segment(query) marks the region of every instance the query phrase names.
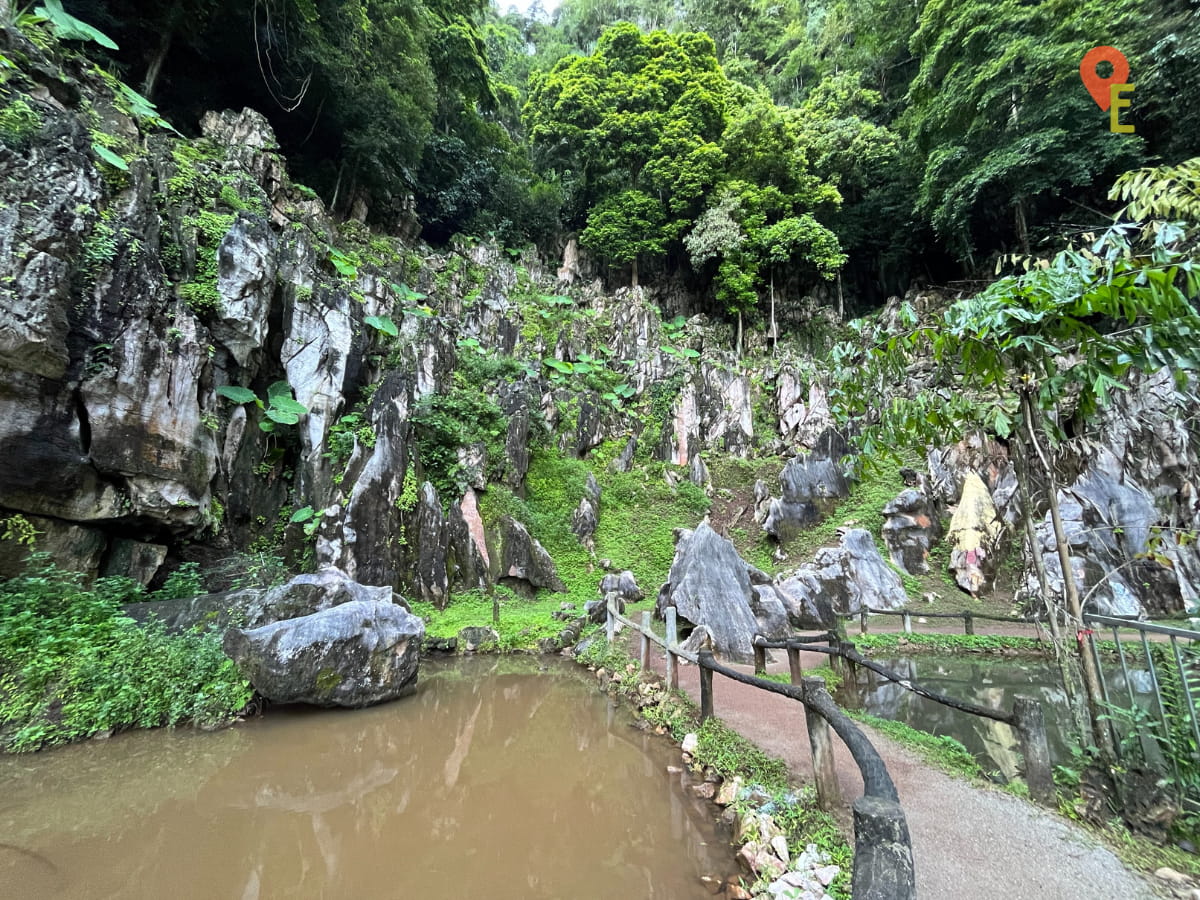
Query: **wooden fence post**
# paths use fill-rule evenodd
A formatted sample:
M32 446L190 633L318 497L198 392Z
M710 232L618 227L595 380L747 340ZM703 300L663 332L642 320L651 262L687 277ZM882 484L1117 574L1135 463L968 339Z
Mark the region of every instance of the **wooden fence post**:
M907 610L903 614L903 629L905 633L910 634L912 633L912 624L911 615Z
M641 638L640 668L644 672L650 669L650 665L651 641L650 642L649 634L651 627L651 613L648 611L643 611L641 618L641 625L642 629Z
M899 803L879 797L863 795L853 803L855 847L851 894L857 900L913 900L916 896L915 881L910 834L903 811Z
M616 622L614 615L614 595L611 593L605 596L606 612L606 638L608 643L611 644L615 638Z
M830 727L824 718L809 705L805 703L805 715L810 744L818 803L821 809L830 812L840 809L842 802L840 787L836 774L832 740ZM826 690L825 679L818 677L805 677L802 682L805 697Z
M679 685L678 670L678 658L674 652L678 642L677 621L677 611L674 605L666 608L667 675L668 690L677 690Z
M860 612L860 634L868 634L868 612L866 607L863 607Z
M1017 733L1025 763L1025 777L1031 796L1036 802L1053 806L1056 798L1042 708L1036 700L1024 697L1015 697L1013 711L1013 726Z
M790 676L790 683L793 685L801 685L803 677L802 668L799 648L794 647L789 647L787 650L789 662Z
M702 723L713 716L713 671L703 665L703 657L700 661L700 680L701 706L700 717Z
M762 647L755 643L753 648L754 652L754 672L756 676L761 676L766 674L766 648Z
M969 611L964 611L963 615L964 617L964 622L965 634L970 635L975 635L974 619L973 614Z

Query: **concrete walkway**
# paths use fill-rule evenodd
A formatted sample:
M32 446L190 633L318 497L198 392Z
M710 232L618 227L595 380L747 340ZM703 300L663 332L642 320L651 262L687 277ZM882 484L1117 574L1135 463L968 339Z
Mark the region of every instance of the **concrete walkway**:
M1059 816L996 789L975 786L931 767L910 751L869 728L864 729L885 761L898 790L912 838L918 898L922 900L1097 900L1101 898L1149 900L1158 896L1147 880L1127 869L1118 858L1078 827ZM719 718L768 752L785 760L794 775L811 784L812 772L803 707L795 701L714 675L714 712ZM837 769L846 802L862 795L862 780L850 753L835 737ZM684 664L680 670L680 686L699 704L698 668ZM662 675L666 658L655 652L651 666ZM786 660L769 667L771 671L786 670Z

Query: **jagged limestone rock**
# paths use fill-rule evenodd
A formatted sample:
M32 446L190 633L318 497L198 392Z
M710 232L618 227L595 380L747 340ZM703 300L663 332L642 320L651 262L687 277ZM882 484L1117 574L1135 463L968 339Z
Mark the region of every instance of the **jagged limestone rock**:
M752 586L750 566L742 560L731 542L715 532L705 519L694 531L681 530L678 534L674 559L667 582L660 591L656 607L658 614L663 616L666 606L675 606L684 626L706 626L711 633L715 650L736 662L753 660L753 638L757 633L769 638L786 637L786 620L781 624L773 609L765 607L769 613L765 620L757 619L751 604L756 601Z
M884 561L870 533L864 529L855 528L843 533L839 547L819 549L813 560L790 574L780 575L774 584L788 613L789 619L795 627L833 627L836 623L834 616L858 613L862 608L889 610L899 609L907 604L907 596L900 578Z
M398 604L359 599L306 616L284 620L250 630L234 628L227 631L222 646L257 691L272 702L359 708L398 698L417 681L420 644L425 632L423 621Z
M954 573L957 584L974 597L990 589L999 561L999 545L1004 533L1004 526L983 480L972 470L964 476L960 500L949 525L948 539L952 545L949 568Z
M789 541L799 529L816 523L831 511L838 501L849 495L849 486L840 467L835 460L814 455L805 455L789 459L780 476L783 497L769 501L763 530L780 541Z
M566 587L558 576L553 560L539 542L531 536L525 526L509 516L504 516L497 523L494 538L496 546L492 554L498 562L498 581L530 596L536 588L544 588L557 592L566 592Z
M594 536L597 526L597 515L590 499L586 496L580 499L580 503L572 515L571 530L585 547L594 551Z
M882 511L885 519L882 529L882 535L893 563L909 574L923 574L929 571L928 559L929 551L942 536L942 526L940 514L937 504L921 491L910 487L887 504Z

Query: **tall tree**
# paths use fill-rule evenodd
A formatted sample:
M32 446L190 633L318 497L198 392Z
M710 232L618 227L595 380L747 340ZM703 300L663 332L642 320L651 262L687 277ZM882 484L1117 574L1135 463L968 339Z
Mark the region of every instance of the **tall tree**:
M982 2L978 0L931 0L924 7L911 46L921 65L911 87L904 129L913 142L923 168L916 208L964 261L974 264L977 249L996 249L995 237L1028 251L1031 220L1052 197L1064 191L1104 182L1143 159L1144 147L1139 136L1109 133L1106 119L1080 85L1077 63L1090 47L1117 43L1146 28L1144 11L1134 0L1070 2L1059 0Z

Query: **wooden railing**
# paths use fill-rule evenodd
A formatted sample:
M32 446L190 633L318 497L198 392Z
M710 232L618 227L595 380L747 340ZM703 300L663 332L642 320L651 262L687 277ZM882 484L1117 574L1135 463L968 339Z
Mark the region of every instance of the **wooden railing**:
M970 635L976 634L975 625L976 620L1027 625L1041 628L1043 623L1038 620L1025 619L1009 616L997 616L973 612L969 610L954 613L914 612L910 610L877 610L864 607L856 613L843 614L838 617L844 620L859 619L860 634L868 634L868 617L873 615L902 617L904 633L913 633L912 622L913 616L926 619L961 619L964 624L964 633Z
M656 635L650 625L651 614L645 611L639 624L619 613L615 594L606 595L606 636L611 644L619 622L640 634L640 663L643 670L649 670L652 643L666 650L668 688L677 689L679 659L699 666L702 720L714 715L713 674L719 674L729 679L795 700L804 706L819 805L830 810L843 803L834 765L831 728L848 748L862 776L865 792L852 803L855 841L855 858L852 876L852 894L856 900L914 900L915 884L911 843L907 822L894 784L881 757L857 725L833 701L820 677L800 677L798 664L791 671L796 684L782 684L746 674L718 663L707 649L692 654L678 646L676 610L672 607L666 610L667 638Z
M842 639L835 631L815 638L794 638L784 641L769 641L761 637L755 639L755 671L760 673L765 671L766 649L785 649L788 653L794 681L800 669L799 652L818 652L863 667L921 697L968 714L1010 725L1017 737L1024 760L1024 775L1032 798L1039 803L1054 805L1056 799L1042 707L1035 699L1015 696L1011 712L983 706L953 698L927 688L861 655L851 643ZM825 641L827 646L816 646L821 641Z

